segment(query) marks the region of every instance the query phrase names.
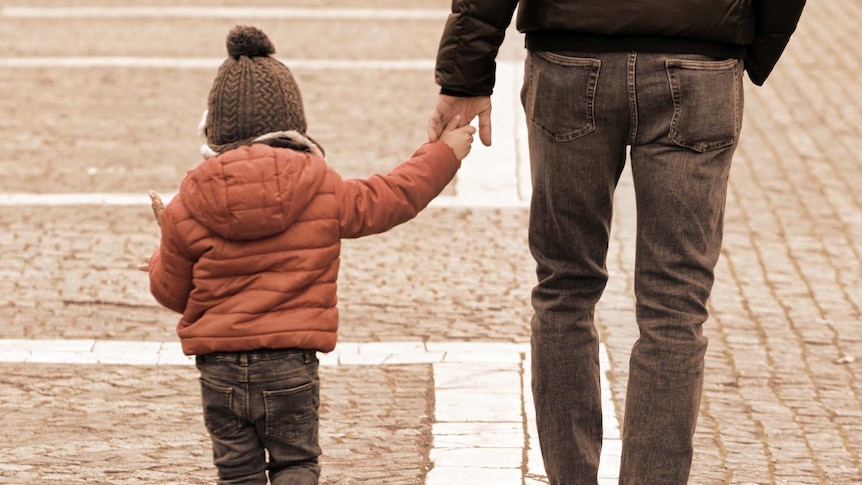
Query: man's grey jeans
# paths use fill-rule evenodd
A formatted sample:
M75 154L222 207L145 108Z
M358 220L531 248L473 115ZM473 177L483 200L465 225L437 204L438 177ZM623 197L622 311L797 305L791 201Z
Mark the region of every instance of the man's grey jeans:
M716 59L700 55L640 53L529 53L522 95L528 126L533 188L528 240L537 265L538 282L531 297L535 313L532 323L532 382L540 444L550 484L573 485L595 484L602 441L602 422L597 331L594 325L594 309L607 283L606 257L611 226L613 194L624 165L628 145L637 207L636 256L634 282L639 338L632 349L623 426L623 445L620 483L645 485L686 484L691 468L694 432L701 398L706 340L702 330L721 246L728 175L740 132L743 108L742 61L734 59Z

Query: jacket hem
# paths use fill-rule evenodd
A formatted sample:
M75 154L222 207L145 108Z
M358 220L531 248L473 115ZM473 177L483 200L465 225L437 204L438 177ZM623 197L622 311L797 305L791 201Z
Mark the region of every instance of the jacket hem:
M697 54L723 58L744 58L746 53L746 46L723 43L657 36L608 35L549 30L530 31L526 35L526 48L531 51L547 51L560 53L573 52L639 52L689 54Z

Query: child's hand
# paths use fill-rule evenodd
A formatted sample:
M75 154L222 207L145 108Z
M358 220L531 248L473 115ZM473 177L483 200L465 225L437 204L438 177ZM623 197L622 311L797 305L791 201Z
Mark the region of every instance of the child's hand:
M164 204L158 193L153 190L149 190L147 193L151 200L152 210L156 221L161 228L161 216L164 209ZM148 256L144 258L145 263L137 265L137 269L144 272L149 272L149 265L151 257Z
M138 265L137 268L139 271L148 272L149 270L149 265L151 257L149 256L148 256L144 258L145 263L143 264Z
M164 205L159 195L153 190L149 190L147 193L151 200L153 213L157 223L161 226L161 215L164 209Z
M473 135L476 131L475 127L468 125L458 128L458 124L460 121L460 115L456 115L450 121L444 129L440 139L453 150L457 158L461 160L469 154L473 140Z

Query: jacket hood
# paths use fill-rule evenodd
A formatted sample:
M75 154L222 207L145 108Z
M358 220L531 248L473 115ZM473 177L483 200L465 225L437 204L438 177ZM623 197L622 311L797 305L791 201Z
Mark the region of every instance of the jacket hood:
M317 193L325 177L326 164L318 147L306 137L293 131L267 134L255 140L254 144L237 148L207 159L188 173L180 185L179 192L182 202L194 219L223 238L230 240L255 240L280 234L296 221ZM282 148L278 146L296 147L301 149Z

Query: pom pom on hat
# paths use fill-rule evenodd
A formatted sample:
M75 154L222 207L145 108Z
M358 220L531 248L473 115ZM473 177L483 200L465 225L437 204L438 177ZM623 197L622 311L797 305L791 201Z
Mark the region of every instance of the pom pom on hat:
M230 56L237 59L241 56L254 57L263 57L275 54L275 47L266 34L258 28L251 26L244 26L240 25L233 28L229 33L226 40L227 51Z

